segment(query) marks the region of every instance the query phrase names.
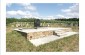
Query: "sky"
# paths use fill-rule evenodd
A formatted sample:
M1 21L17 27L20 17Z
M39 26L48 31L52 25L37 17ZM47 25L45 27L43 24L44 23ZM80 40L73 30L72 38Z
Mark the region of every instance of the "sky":
M11 17L18 18L32 18L45 19L51 19L64 18L79 18L79 4L77 3L7 3L6 6L6 17L11 18Z

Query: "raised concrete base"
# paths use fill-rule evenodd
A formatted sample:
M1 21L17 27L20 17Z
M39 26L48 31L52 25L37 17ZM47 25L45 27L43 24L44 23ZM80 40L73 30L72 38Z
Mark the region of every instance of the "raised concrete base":
M55 28L47 27L43 27L45 28L32 29L21 29L23 28L13 29L20 32L21 32L21 34L27 38L33 45L38 46L43 44L48 43L52 41L66 37L76 34L78 33L76 32L72 32L72 29L70 28Z
M21 29L23 28L13 29L17 31L18 31L29 40L36 39L49 36L53 35L57 35L58 36L63 35L61 34L67 32L71 31L71 28L58 28L46 27L42 27L44 28L32 29Z
M41 38L29 40L33 45L37 46L48 43L52 41L57 40L62 38L72 36L70 35L79 34L76 32L65 32L67 33L63 33L62 36L58 37L60 36L57 36L53 35Z

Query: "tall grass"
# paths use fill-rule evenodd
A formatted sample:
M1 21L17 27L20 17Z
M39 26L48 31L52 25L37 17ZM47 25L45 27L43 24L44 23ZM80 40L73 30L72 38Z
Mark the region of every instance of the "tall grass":
M15 31L14 32L11 28L7 28L6 39L6 51L9 52L68 52L79 51L79 35L77 34L69 37L65 37L65 38L54 41L51 42L43 45L41 45L37 47L36 47L27 40L26 40L24 36L23 36L19 33Z

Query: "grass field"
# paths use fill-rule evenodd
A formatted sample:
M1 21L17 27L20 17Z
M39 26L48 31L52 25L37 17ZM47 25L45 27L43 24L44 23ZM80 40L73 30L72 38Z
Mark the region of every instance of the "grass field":
M19 33L15 31L11 30L13 29L9 27L7 27L6 32L7 30L6 35L6 51L9 52L78 52L79 50L79 34L74 35L69 37L65 37L65 38L54 41L51 42L43 45L41 45L37 47L36 47L27 40L24 38L26 37L24 37ZM78 31L78 28L73 28L74 31Z

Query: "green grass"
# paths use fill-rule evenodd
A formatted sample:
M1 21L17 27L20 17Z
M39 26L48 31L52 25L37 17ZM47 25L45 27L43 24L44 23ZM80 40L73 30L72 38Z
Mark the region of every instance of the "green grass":
M78 52L79 50L79 35L77 34L69 37L65 37L65 38L54 41L51 42L43 45L41 45L37 47L36 47L27 40L24 38L26 37L24 37L19 33L15 31L14 32L11 28L7 28L6 39L6 51L9 52Z

